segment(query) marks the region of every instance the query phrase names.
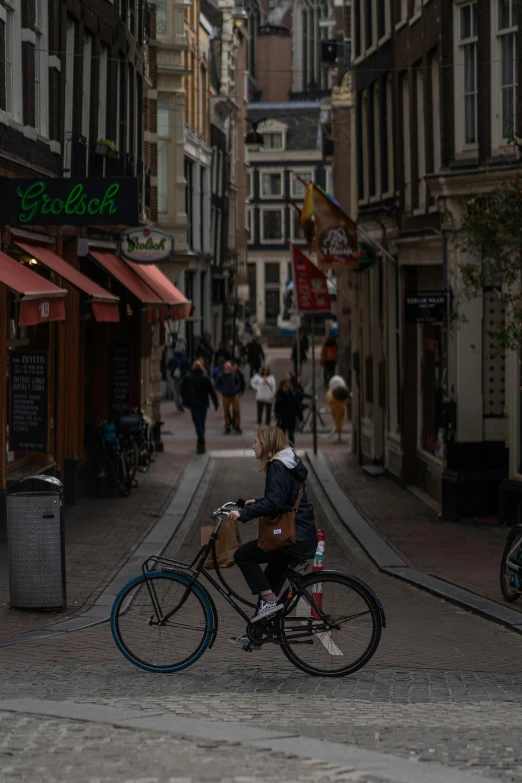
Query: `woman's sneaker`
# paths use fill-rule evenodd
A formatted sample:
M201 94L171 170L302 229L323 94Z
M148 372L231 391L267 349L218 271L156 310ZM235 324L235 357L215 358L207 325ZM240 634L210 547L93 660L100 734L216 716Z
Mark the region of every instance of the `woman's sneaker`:
M270 600L261 599L258 606L256 613L252 619L251 618L251 623L255 623L265 619L275 614L285 607L284 605Z

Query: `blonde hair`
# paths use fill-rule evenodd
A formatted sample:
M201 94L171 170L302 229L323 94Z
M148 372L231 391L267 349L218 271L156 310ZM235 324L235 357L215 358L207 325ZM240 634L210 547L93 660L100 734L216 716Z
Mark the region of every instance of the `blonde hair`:
M279 452L290 446L285 434L279 427L264 427L256 431L255 436L262 446L261 456L260 458L261 466L258 470L266 472L268 464Z

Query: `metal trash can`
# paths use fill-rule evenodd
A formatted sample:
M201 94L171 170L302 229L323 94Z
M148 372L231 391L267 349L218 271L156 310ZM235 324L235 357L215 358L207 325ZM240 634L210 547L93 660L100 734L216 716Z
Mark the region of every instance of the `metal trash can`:
M13 608L30 609L66 609L65 551L63 485L56 477L37 475L21 479L9 487L7 497L7 528L10 586L10 603Z

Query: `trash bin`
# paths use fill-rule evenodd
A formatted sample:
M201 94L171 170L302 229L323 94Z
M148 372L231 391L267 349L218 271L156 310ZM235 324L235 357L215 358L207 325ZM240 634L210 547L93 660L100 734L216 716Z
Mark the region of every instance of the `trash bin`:
M8 488L7 501L7 525L10 591L10 603L13 608L30 609L66 609L63 484L57 478L38 474L16 482Z

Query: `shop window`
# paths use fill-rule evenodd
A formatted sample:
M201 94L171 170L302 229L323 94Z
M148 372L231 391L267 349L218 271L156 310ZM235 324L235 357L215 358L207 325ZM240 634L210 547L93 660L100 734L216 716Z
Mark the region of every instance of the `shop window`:
M444 448L442 414L442 329L441 325L431 324L425 324L420 327L420 401L420 445L422 450L438 457L444 457Z

